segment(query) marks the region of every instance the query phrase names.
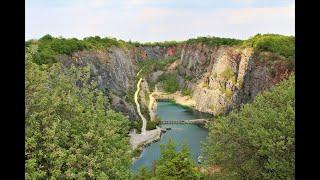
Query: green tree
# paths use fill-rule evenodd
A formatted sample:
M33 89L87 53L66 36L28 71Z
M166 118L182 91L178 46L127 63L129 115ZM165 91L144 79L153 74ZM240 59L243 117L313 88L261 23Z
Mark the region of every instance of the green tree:
M176 145L172 139L170 139L167 144L163 144L160 146L161 150L161 155L160 159L156 161L154 165L154 169L148 172L145 168L141 168L139 172L135 176L140 178L137 179L143 179L144 175L149 179L164 180L168 179L173 180L179 180L184 179L189 180L200 179L200 174L196 167L194 162L191 157L188 147L186 143L183 144L181 149L179 152Z
M253 37L249 39L244 41L242 45L247 46L253 47L256 51L267 51L281 55L292 60L295 56L295 37L293 36L287 36L276 34L268 34L260 35L262 34L258 34Z
M168 92L169 93L174 93L179 89L179 85L177 81L177 74L175 71L174 73L162 74L159 78L159 80L162 84L164 91Z
M149 171L146 167L142 166L139 170L137 174L135 176L135 180L149 180L153 178L154 178L151 171Z
M34 64L32 58L32 54L27 48L25 67L26 71L25 82L25 130L25 175L26 179L129 179L130 175L131 155L129 141L127 135L129 123L128 119L122 115L111 110L105 96L98 89L96 83L89 81L90 75L90 67L63 69L60 63L56 63L51 66Z
M238 110L233 110L230 114L216 118L213 123L209 126L209 136L207 141L203 147L205 164L210 167L214 165L221 166L223 172L219 176L230 177L227 179L294 179L295 173L295 135L294 126L295 117L294 76L292 75L289 79L281 82L269 91L263 93L257 96L253 103L244 105Z
M194 162L191 158L191 156L188 147L186 143L183 144L182 147L181 151L178 152L176 149L176 144L172 141L174 140L169 140L169 141L166 145L162 145L161 148L161 158L157 161L156 166L155 174L158 179L178 179L176 180L185 179L199 179L200 175L195 168L196 167Z

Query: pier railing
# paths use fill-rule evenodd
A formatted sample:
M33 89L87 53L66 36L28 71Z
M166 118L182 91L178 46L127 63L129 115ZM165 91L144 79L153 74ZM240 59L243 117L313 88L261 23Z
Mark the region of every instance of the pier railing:
M163 120L162 119L161 124L203 124L207 123L208 120L204 119L194 119L190 120Z

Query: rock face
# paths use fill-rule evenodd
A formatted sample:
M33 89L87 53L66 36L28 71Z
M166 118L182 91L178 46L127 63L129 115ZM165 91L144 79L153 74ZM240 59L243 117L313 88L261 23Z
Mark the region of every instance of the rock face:
M196 103L195 108L200 111L210 113L216 115L228 112L236 106L253 99L258 93L267 89L288 76L293 69L292 66L288 60L282 57L264 53L258 54L256 53L250 48L241 49L228 46L210 47L202 44L192 45L186 44L182 50L181 55L181 61L179 66L177 67L179 76L178 81L181 87L186 87L192 90L192 98Z
M171 56L180 55L182 46L181 45L178 45L174 46L166 47L154 46L150 46L142 47L144 46L138 47L135 50L135 51L137 58L144 59L142 60L151 59L163 59Z
M138 118L134 108L134 106L125 101L124 96L129 90L134 88L134 82L136 67L135 65L136 63L134 55L130 50L114 47L112 47L107 50L102 51L94 50L86 51L82 51L74 53L70 56L64 55L59 57L59 59L65 67L69 67L72 64L76 66L82 66L89 65L91 69L91 78L97 81L100 89L104 91L106 95L110 98L111 107L116 110L123 112L124 115L128 115L132 119Z
M102 89L110 100L112 108L126 115L131 119L139 119L133 101L128 99L128 95L135 90L135 80L138 69L137 62L152 59L156 59L160 60L172 56L181 56L180 60L176 61L170 65L167 71L178 71L177 83L182 88L191 90L192 102L195 102L195 109L216 115L225 113L237 106L253 99L259 92L264 91L288 76L294 70L294 65L288 60L280 56L269 53L257 53L249 48L242 49L229 46L217 46L211 47L201 43L196 44L181 44L169 47L151 46L146 46L134 47L127 49L114 46L104 50L87 50L74 53L70 56L66 55L62 55L58 58L66 68L72 64L79 66L89 65L91 68L91 75L98 83L99 88ZM150 94L147 82L143 82L141 91L139 96L143 109L150 109L148 95ZM166 73L165 71L157 71L151 73L149 77L154 80L158 79L161 74Z
M125 98L127 94L135 89L135 78L137 71L137 62L143 60L164 58L176 55L181 51L176 47L162 47L158 46L144 47L137 47L129 49L112 46L113 47L103 50L87 50L76 52L71 55L60 55L58 58L67 69L72 64L78 67L89 65L91 69L91 78L97 81L100 89L103 90L110 99L111 106L114 110L119 111L126 115L131 119L138 119L137 113L134 107L134 103L130 102ZM147 107L147 104L142 103ZM148 85L144 83L143 85Z

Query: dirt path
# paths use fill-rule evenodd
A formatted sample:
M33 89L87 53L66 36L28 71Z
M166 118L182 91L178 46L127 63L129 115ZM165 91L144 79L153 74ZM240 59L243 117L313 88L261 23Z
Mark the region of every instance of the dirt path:
M141 134L144 134L145 136L146 132L146 128L147 122L146 118L142 115L139 102L138 101L138 95L140 90L140 86L142 79L143 78L140 78L137 84L137 89L134 95L134 99L137 109L137 111L139 115L143 122L141 130ZM137 75L138 76L141 71L139 71Z

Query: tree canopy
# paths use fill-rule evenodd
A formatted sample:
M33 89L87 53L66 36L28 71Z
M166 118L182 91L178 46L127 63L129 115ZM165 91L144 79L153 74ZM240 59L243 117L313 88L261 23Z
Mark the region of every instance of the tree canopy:
M266 34L260 35L262 34L258 34L253 37L243 42L243 45L252 47L257 51L267 51L281 55L287 58L292 59L295 57L295 37L293 36L287 36L275 34Z
M26 104L25 115L25 175L26 179L44 179L48 178L67 179L129 179L130 175L131 155L129 141L127 135L129 120L122 115L111 110L105 96L97 87L95 83L89 81L90 72L88 67L82 68L77 68L63 69L59 63L56 63L51 66L35 64L32 60L32 54L27 47L25 67L26 71L25 82L25 100Z
M182 144L181 150L179 151L177 150L177 146L171 138L167 144L163 144L160 146L161 150L161 155L160 159L155 162L152 170L150 171L143 167L140 170L136 175L136 179L146 180L149 179L164 180L168 179L173 180L179 180L183 179L188 180L193 180L200 179L201 175L197 169L195 164L191 157L190 152L186 143Z
M289 79L281 82L269 91L262 93L256 97L253 103L244 105L238 110L233 110L230 114L216 118L213 123L209 126L209 136L207 141L203 147L205 164L210 167L217 165L222 167L221 177L228 179L294 179L295 173L295 97L294 95L295 83L293 74Z

